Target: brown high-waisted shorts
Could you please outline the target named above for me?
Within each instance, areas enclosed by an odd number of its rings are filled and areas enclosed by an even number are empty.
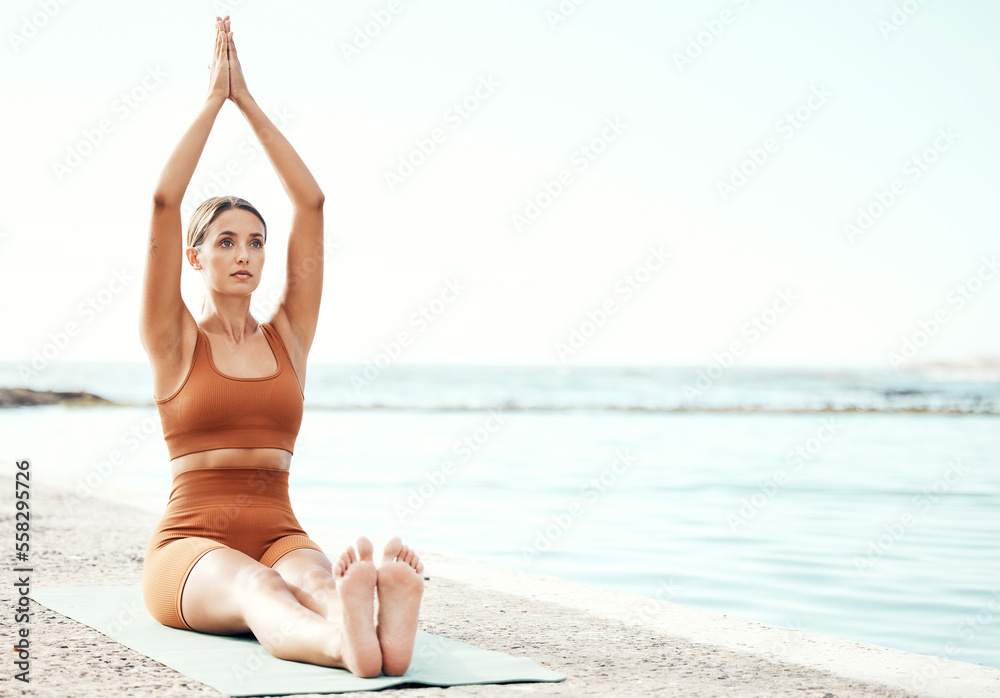
[[[306,548],[322,551],[303,531],[291,509],[288,490],[288,471],[279,469],[222,467],[184,471],[174,478],[166,512],[156,527],[148,543],[144,565],[142,589],[145,606],[153,618],[164,625],[191,630],[181,613],[181,595],[190,570],[203,555],[217,548],[234,548],[270,568],[281,557],[292,550]]]

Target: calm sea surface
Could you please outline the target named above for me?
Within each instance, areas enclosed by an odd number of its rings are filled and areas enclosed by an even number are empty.
[[[292,463],[292,503],[306,531],[364,534],[376,540],[398,533],[411,544],[751,619],[1000,668],[1000,378],[941,372],[730,369],[714,381],[692,369],[394,366],[386,368],[310,365],[306,393],[307,408]],[[35,477],[161,511],[169,491],[169,470],[146,364],[53,364],[25,382],[14,364],[0,364],[0,385],[94,392],[122,404],[114,407],[43,407],[0,410],[0,457],[30,457]]]

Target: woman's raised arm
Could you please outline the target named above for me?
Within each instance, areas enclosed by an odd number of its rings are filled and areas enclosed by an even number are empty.
[[[180,283],[183,257],[183,236],[180,206],[217,116],[229,93],[229,74],[225,20],[217,17],[216,34],[208,96],[201,110],[174,150],[163,170],[153,197],[153,207],[140,310],[140,338],[149,358],[178,358],[185,316],[194,322],[182,300]]]
[[[284,327],[290,329],[295,346],[293,352],[304,359],[312,343],[317,326],[322,289],[324,253],[323,226],[323,206],[325,197],[317,182],[285,136],[276,127],[250,95],[238,59],[228,21],[226,23],[230,69],[230,98],[247,120],[264,149],[292,205],[293,213],[287,251],[287,269],[284,293],[277,309],[271,319],[279,331]]]

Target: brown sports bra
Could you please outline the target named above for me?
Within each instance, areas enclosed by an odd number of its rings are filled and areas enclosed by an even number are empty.
[[[174,394],[165,398],[153,399],[157,406],[170,459],[195,452],[224,448],[244,448],[265,447],[282,449],[292,453],[303,415],[303,395],[286,347],[275,329],[267,322],[260,325],[277,363],[275,373],[259,378],[238,378],[225,375],[214,364],[207,335],[199,328],[192,362],[185,380]]]

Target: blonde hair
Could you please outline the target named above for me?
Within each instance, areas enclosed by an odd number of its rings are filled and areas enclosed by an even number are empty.
[[[258,218],[264,228],[264,237],[265,243],[267,233],[266,224],[262,216],[257,209],[245,200],[239,197],[229,195],[208,198],[193,212],[189,223],[187,235],[187,245],[196,249],[201,248],[208,227],[222,212],[232,209],[240,209],[250,212]]]

